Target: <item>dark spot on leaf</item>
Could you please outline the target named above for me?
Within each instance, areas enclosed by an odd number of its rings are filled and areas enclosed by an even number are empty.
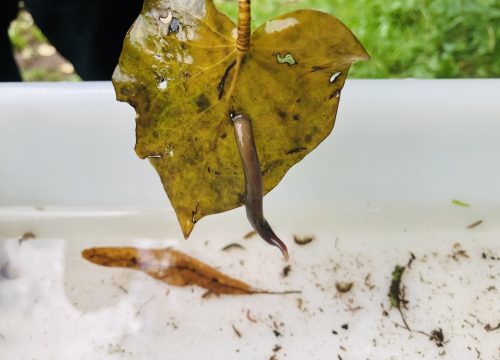
[[[245,54],[241,60],[241,64],[240,66],[245,64],[247,62],[248,58],[249,57]]]
[[[311,70],[311,72],[315,72],[320,71],[326,69],[330,67],[330,65],[324,65],[322,66],[313,66]]]
[[[198,211],[200,203],[198,202],[194,210],[193,212],[192,210],[192,219],[191,219],[193,224],[196,224],[197,222],[196,216],[197,216]]]
[[[283,120],[285,120],[287,116],[287,113],[286,112],[282,110],[278,110],[278,116]]]
[[[312,138],[312,136],[313,135],[310,134],[306,135],[304,139],[306,143],[307,141],[307,143],[311,142]]]
[[[206,109],[210,107],[210,101],[206,95],[204,94],[200,94],[202,95],[199,95],[195,102],[196,102],[197,107],[198,105],[199,112],[205,111]]]
[[[169,31],[174,33],[178,32],[180,27],[180,23],[179,19],[175,18],[173,18],[169,26]]]
[[[225,139],[227,137],[227,133],[222,133],[220,136],[220,138]]]
[[[294,114],[293,116],[293,120],[298,121],[301,119],[300,114]]]
[[[232,68],[235,66],[236,62],[237,61],[233,61],[226,69],[217,87],[218,93],[218,99],[221,100],[224,94],[224,89],[227,78]]]
[[[261,171],[263,176],[269,173],[270,171],[280,167],[282,165],[283,161],[282,159],[278,159],[280,160],[275,160],[270,163],[268,163],[264,165],[261,164],[261,166],[262,170]]]
[[[130,90],[128,88],[124,87],[120,88],[120,94],[121,94],[125,96],[129,95],[130,94]]]
[[[294,148],[286,152],[288,153],[285,154],[289,155],[297,153],[308,149],[304,147],[297,147],[295,148]]]
[[[331,95],[330,94],[329,100],[333,99],[335,97],[340,97],[341,91],[339,90],[334,91]]]
[[[301,102],[301,98],[298,98],[296,101],[296,103],[300,103]]]

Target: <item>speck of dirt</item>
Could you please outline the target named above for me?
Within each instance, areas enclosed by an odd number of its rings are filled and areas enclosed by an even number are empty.
[[[367,274],[364,280],[364,284],[369,290],[373,290],[375,287],[375,285],[371,283],[371,273]]]
[[[335,286],[338,292],[342,293],[346,293],[350,291],[354,285],[353,282],[336,282]]]
[[[225,251],[227,251],[225,252],[235,249],[244,250],[245,248],[241,245],[237,243],[232,243],[225,246],[220,250]]]
[[[273,329],[273,332],[276,337],[280,337],[282,336],[281,332],[277,331],[279,330]]]
[[[219,297],[221,296],[217,293],[211,290],[208,290],[202,294],[201,298],[203,299],[207,299],[215,297]]]
[[[302,298],[298,298],[296,299],[297,307],[300,310],[304,310],[304,300]]]
[[[198,108],[198,112],[202,112],[209,108],[211,104],[210,101],[210,99],[205,94],[201,94],[196,98],[195,103]]]
[[[460,244],[459,243],[455,243],[453,246],[453,251],[448,257],[454,259],[452,260],[458,261],[460,257],[461,258],[470,258],[466,250],[462,249]]]
[[[441,328],[437,329],[436,329],[431,332],[431,337],[430,335],[429,340],[434,341],[438,347],[443,347],[444,345],[444,336],[443,332]]]
[[[332,330],[332,334],[334,335],[338,335],[338,332],[336,330]]]
[[[308,236],[300,237],[296,235],[294,235],[294,242],[299,245],[305,245],[310,243],[316,238],[313,236]]]
[[[289,274],[291,270],[291,265],[287,265],[283,268],[282,273],[282,277],[287,277]]]
[[[487,325],[483,328],[488,332],[490,332],[495,331],[500,329],[500,322],[495,326],[493,326],[489,324],[485,324]]]
[[[342,325],[341,324],[341,328],[345,330],[348,330],[349,326],[347,323]]]
[[[247,233],[242,237],[245,239],[249,239],[257,235],[257,232],[255,231],[251,231]]]
[[[231,325],[234,332],[238,338],[241,338],[242,336],[241,332],[233,325],[235,324],[233,324]]]
[[[253,317],[250,312],[250,310],[247,310],[246,315],[247,319],[252,322],[255,323],[258,321],[254,318]]]
[[[33,232],[29,231],[25,233],[19,239],[19,244],[23,243],[25,241],[36,239],[36,235]]]
[[[472,229],[482,224],[483,222],[483,220],[479,220],[477,221],[473,223],[472,223],[466,227],[468,229]]]

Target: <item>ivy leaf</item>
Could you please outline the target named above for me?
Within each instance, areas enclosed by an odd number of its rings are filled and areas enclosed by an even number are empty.
[[[227,17],[216,10],[212,0],[145,0],[142,12],[128,32],[113,80],[118,100],[128,102],[136,109],[136,153],[142,158],[148,158],[159,174],[166,192],[175,210],[185,237],[189,236],[196,222],[204,216],[229,210],[242,205],[244,201],[245,183],[242,166],[235,141],[230,113],[244,113],[251,119],[266,194],[276,186],[291,166],[298,162],[328,136],[333,127],[340,96],[349,68],[354,61],[367,59],[368,55],[349,29],[334,17],[318,11],[302,10],[283,15],[262,25],[251,36],[249,51],[242,54],[236,45],[237,26]]]

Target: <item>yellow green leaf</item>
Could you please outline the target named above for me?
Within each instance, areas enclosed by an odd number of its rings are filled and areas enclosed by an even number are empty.
[[[234,113],[246,114],[251,120],[266,193],[276,186],[290,168],[316,147],[332,130],[341,92],[350,66],[354,61],[367,59],[368,55],[352,33],[336,18],[322,12],[303,10],[284,15],[262,25],[251,36],[250,51],[243,53],[236,48],[236,24],[217,10],[211,0],[145,0],[142,12],[126,36],[121,56],[113,77],[118,100],[130,103],[136,110],[136,152],[142,158],[148,158],[159,174],[166,192],[175,210],[184,235],[188,237],[197,221],[207,215],[230,210],[243,204],[245,188],[244,176],[229,114]]]

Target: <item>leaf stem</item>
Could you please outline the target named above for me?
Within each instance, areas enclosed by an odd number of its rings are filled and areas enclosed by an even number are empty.
[[[251,0],[239,0],[238,24],[237,45],[237,49],[241,52],[247,52],[250,47],[251,21]]]

